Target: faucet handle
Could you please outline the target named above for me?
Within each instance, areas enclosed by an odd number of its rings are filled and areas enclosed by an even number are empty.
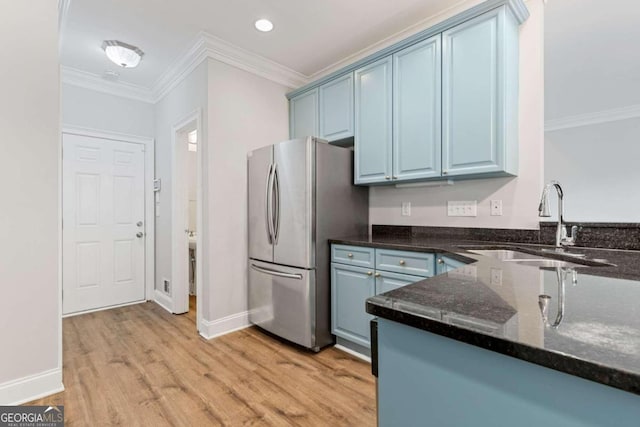
[[[572,246],[576,244],[576,241],[579,228],[579,227],[575,225],[571,227],[571,235],[569,236],[568,237],[566,227],[563,227],[562,232],[561,244],[564,246]]]

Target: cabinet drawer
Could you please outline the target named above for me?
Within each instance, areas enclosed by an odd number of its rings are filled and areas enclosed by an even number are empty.
[[[331,254],[331,261],[334,262],[351,265],[374,268],[374,248],[340,245],[332,245]]]
[[[393,273],[384,271],[377,271],[375,274],[375,293],[379,294],[391,291],[419,281],[424,280],[424,277]]]
[[[400,251],[378,249],[376,252],[375,266],[376,270],[381,270],[424,277],[429,277],[434,276],[435,254],[431,253]]]

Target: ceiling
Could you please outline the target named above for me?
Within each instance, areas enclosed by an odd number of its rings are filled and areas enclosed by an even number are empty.
[[[546,121],[572,116],[605,111],[640,104],[640,55],[637,50],[640,39],[640,3],[635,0],[551,0],[546,4],[545,15],[545,117]]]
[[[187,49],[200,31],[204,31],[251,52],[260,55],[307,76],[312,75],[342,59],[424,20],[468,0],[325,0],[317,1],[285,0],[185,0],[177,1],[155,0],[72,0],[65,20],[61,52],[61,65],[100,75],[107,70],[114,70],[120,73],[120,81],[151,88],[167,68]],[[115,39],[139,46],[146,54],[137,69],[122,69],[109,62],[100,47],[104,39]],[[275,28],[271,33],[259,33],[253,26],[254,20],[265,17],[273,21]]]

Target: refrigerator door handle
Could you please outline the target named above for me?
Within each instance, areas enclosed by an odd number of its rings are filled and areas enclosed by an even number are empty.
[[[273,232],[274,240],[274,244],[277,244],[278,242],[280,223],[280,189],[279,176],[277,166],[277,164],[274,164],[273,175],[273,196],[275,199],[274,207],[274,211],[272,211],[273,221],[273,226],[274,234]]]
[[[266,203],[265,216],[266,230],[269,244],[274,244],[274,237],[272,215],[272,194],[271,190],[272,186],[273,170],[274,165],[270,163],[269,167],[266,180],[265,199]]]
[[[295,279],[302,280],[303,278],[304,277],[300,274],[290,273],[283,272],[262,267],[252,263],[251,266],[254,270],[267,274],[280,277]]]

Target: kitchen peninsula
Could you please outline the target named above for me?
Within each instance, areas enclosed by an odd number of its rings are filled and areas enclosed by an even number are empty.
[[[511,238],[501,230],[477,231],[474,236],[446,233],[446,228],[374,227],[373,235],[332,240],[332,244],[443,254],[466,264],[448,272],[369,298],[365,306],[368,313],[377,317],[377,332],[371,337],[373,369],[378,374],[379,418],[381,425],[424,425],[424,419],[431,425],[477,425],[478,420],[491,426],[536,425],[582,426],[587,425],[637,425],[640,414],[640,311],[635,303],[640,295],[640,252],[603,249],[574,248],[564,255],[549,250],[525,231],[515,232]],[[507,250],[530,255],[521,261],[495,258],[491,256]],[[573,254],[585,255],[578,260]]]

